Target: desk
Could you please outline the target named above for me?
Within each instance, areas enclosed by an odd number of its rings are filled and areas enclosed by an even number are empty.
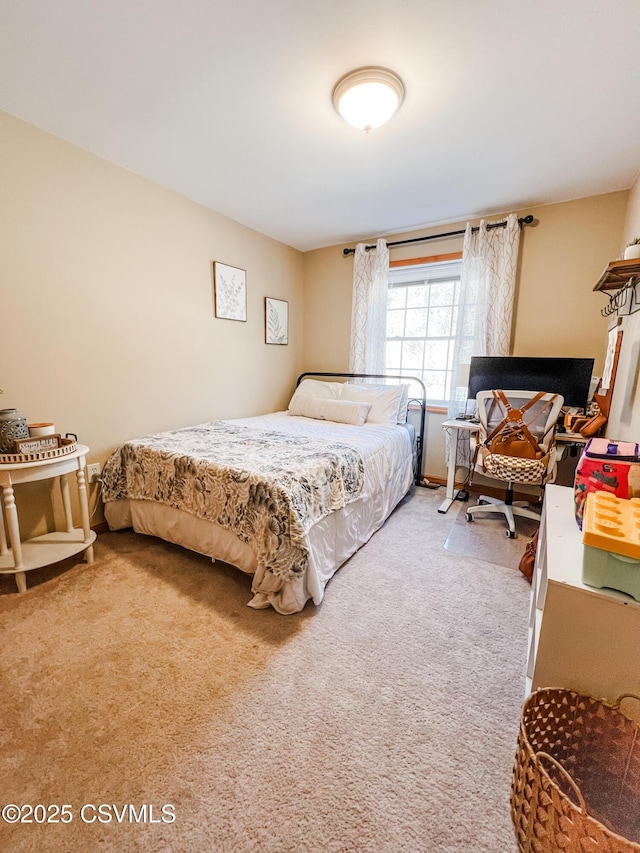
[[[438,513],[446,513],[457,496],[458,492],[455,488],[455,477],[457,457],[457,447],[459,438],[461,433],[466,433],[470,435],[479,431],[479,424],[473,422],[469,420],[455,419],[450,419],[443,422],[442,427],[450,434],[450,449],[447,474],[446,497],[438,509]]]
[[[462,432],[470,435],[479,431],[479,425],[469,420],[455,419],[450,419],[443,422],[442,427],[449,432],[451,440],[449,459],[447,473],[446,497],[438,509],[438,513],[446,513],[456,498],[458,492],[455,488],[455,479],[458,441]],[[578,433],[564,433],[556,431],[555,438],[557,447],[560,452],[559,459],[565,455],[567,449],[583,448],[589,440]]]
[[[584,437],[579,434],[556,432],[555,438],[556,442],[557,463],[557,469],[554,482],[559,485],[573,487],[575,476],[575,470],[581,453],[589,439]]]
[[[55,563],[83,551],[89,564],[93,563],[93,545],[96,535],[90,528],[85,472],[85,461],[89,448],[79,444],[77,449],[68,455],[36,461],[0,464],[0,486],[4,501],[4,520],[0,511],[0,574],[14,574],[19,592],[26,592],[26,571]],[[59,478],[65,516],[66,530],[45,534],[26,541],[21,540],[18,516],[13,486],[20,483],[39,481],[52,478]],[[75,472],[82,519],[82,529],[74,529],[73,524],[69,488],[66,475]],[[4,521],[6,520],[11,548],[8,547]]]
[[[561,446],[562,451],[567,447],[579,447],[581,448],[585,446],[589,439],[578,433],[569,433],[556,431],[555,438],[556,443]]]

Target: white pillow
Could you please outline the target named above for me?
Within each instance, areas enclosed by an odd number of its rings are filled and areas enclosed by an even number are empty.
[[[367,417],[367,423],[388,424],[398,424],[400,400],[403,394],[403,386],[385,386],[381,385],[361,386],[344,383],[342,387],[340,399],[364,403],[371,403],[371,409]]]
[[[291,399],[289,408],[293,402],[300,397],[305,397],[317,399],[339,399],[342,383],[316,380],[309,378],[304,378],[295,391]]]
[[[295,394],[289,407],[288,414],[361,426],[365,423],[368,414],[371,408],[371,404],[358,402],[300,396],[295,399]]]
[[[398,417],[397,423],[402,424],[407,423],[408,403],[408,398],[410,386],[407,383],[400,386],[402,388],[402,392],[399,404]]]

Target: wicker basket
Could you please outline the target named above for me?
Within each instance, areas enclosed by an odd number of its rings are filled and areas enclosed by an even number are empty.
[[[511,789],[511,813],[519,850],[523,853],[550,853],[555,850],[570,853],[640,853],[640,726],[620,712],[619,705],[629,694],[625,694],[613,705],[564,689],[543,689],[531,694],[524,704]]]

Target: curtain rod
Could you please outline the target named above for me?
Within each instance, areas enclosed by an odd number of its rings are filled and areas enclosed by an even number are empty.
[[[466,229],[454,231],[387,243],[389,248],[397,246],[460,235],[464,235]],[[531,224],[535,219],[531,214],[518,219],[519,224],[521,228],[525,225]],[[487,230],[506,226],[506,220],[499,222],[486,224]],[[355,248],[345,248],[342,255],[347,256],[356,252]],[[377,247],[374,245],[368,245],[364,247],[368,251]],[[471,230],[476,233],[479,229],[479,226],[474,226]]]

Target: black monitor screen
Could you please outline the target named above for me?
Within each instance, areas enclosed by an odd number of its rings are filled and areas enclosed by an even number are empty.
[[[470,399],[475,399],[477,392],[494,389],[540,391],[555,393],[562,395],[564,399],[564,406],[585,409],[589,402],[589,392],[594,362],[593,358],[545,358],[523,357],[489,357],[471,357],[468,394]]]

